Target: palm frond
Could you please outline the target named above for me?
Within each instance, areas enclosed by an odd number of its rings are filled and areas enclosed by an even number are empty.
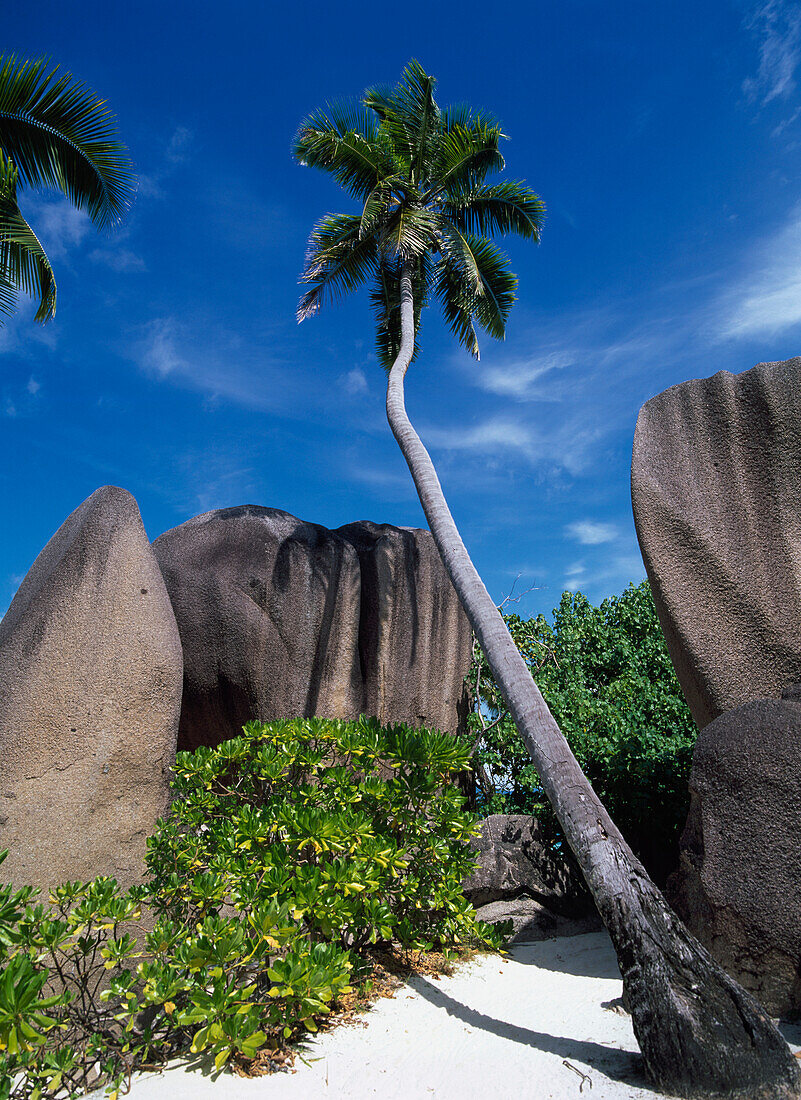
[[[68,73],[62,73],[45,58],[22,61],[13,56],[0,57],[0,146],[15,164],[21,180],[33,187],[56,189],[65,194],[76,207],[86,210],[92,220],[100,227],[116,223],[128,209],[134,194],[131,162],[116,132],[116,122],[106,103]]]
[[[504,234],[513,233],[539,241],[545,215],[545,206],[538,196],[520,181],[504,181],[493,186],[481,187],[461,191],[451,187],[442,214],[451,219],[461,231],[486,235],[494,233]]]
[[[488,238],[493,234],[515,233],[539,241],[544,215],[543,202],[520,181],[487,185],[486,176],[505,167],[499,146],[505,136],[495,116],[463,105],[440,110],[434,98],[434,80],[413,60],[396,86],[367,89],[362,100],[364,119],[350,108],[335,121],[325,111],[309,117],[296,138],[295,152],[302,159],[333,174],[361,203],[361,215],[339,215],[322,220],[312,237],[304,280],[310,286],[300,303],[299,319],[315,312],[324,296],[346,293],[371,276],[378,358],[385,367],[392,366],[401,345],[400,304],[400,271],[411,264],[415,313],[415,356],[421,312],[433,292],[439,300],[447,321],[459,341],[477,358],[479,353],[476,331],[478,324],[495,338],[502,338],[518,284],[505,256]]]
[[[392,198],[393,187],[402,182],[401,178],[397,176],[392,176],[379,182],[368,195],[365,201],[361,217],[360,228],[360,235],[362,239],[378,231],[385,224],[389,214],[389,205]]]
[[[389,370],[397,357],[401,342],[400,295],[400,277],[402,261],[395,259],[382,262],[378,267],[370,296],[376,319],[376,350],[378,359],[384,369]],[[427,307],[431,280],[431,260],[425,255],[416,265],[412,278],[412,290],[413,294],[415,343],[411,361],[415,359],[419,352],[418,334],[423,309]]]
[[[293,144],[293,155],[303,164],[328,171],[352,196],[364,199],[382,178],[393,173],[392,161],[376,140],[378,130],[360,104],[334,104],[311,115],[301,124]]]
[[[473,295],[466,297],[464,283],[458,271],[449,265],[446,259],[442,258],[437,263],[434,270],[433,286],[447,322],[456,338],[470,353],[476,359],[480,358],[479,347],[472,318],[472,309]]]
[[[34,319],[43,324],[55,315],[56,303],[56,283],[48,257],[34,232],[23,216],[16,201],[17,170],[11,161],[0,152],[0,313],[12,313],[16,305],[19,290],[40,301]]]
[[[440,249],[444,260],[452,273],[458,276],[463,286],[463,297],[467,300],[479,297],[483,292],[480,268],[472,249],[470,236],[461,232],[457,227],[443,218],[438,225]]]
[[[324,217],[315,227],[310,237],[304,271],[301,276],[301,282],[309,285],[300,300],[297,312],[298,322],[317,312],[325,300],[335,300],[361,286],[376,270],[376,244],[371,237],[362,239],[359,234],[361,218],[357,215],[334,214]]]
[[[508,259],[502,251],[489,240],[469,235],[465,236],[478,269],[483,292],[477,296],[473,304],[473,315],[482,327],[492,336],[497,339],[504,339],[506,325],[511,308],[515,301],[518,282],[517,277],[511,272]]]
[[[502,131],[501,121],[493,114],[464,103],[450,105],[441,110],[441,125],[443,132],[448,132],[454,128],[492,130],[498,133],[499,138],[507,137]]]
[[[431,250],[436,243],[440,219],[435,212],[424,207],[399,203],[393,210],[387,222],[386,228],[381,235],[379,247],[384,252],[403,258],[418,258]]]
[[[455,125],[450,129],[442,132],[439,144],[439,159],[434,186],[431,196],[453,189],[466,189],[479,187],[488,174],[501,171],[505,162],[498,146],[502,135],[499,129],[485,126],[480,122],[468,127]]]

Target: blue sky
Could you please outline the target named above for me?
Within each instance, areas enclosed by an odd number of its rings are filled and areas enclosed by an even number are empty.
[[[484,339],[480,365],[460,352],[433,310],[424,319],[421,356],[407,377],[408,408],[434,458],[458,524],[493,597],[532,588],[515,608],[525,614],[551,611],[565,588],[581,589],[595,602],[645,576],[630,515],[630,449],[638,409],[650,396],[677,382],[801,353],[801,191],[800,4],[621,0],[507,3],[502,9],[469,1],[381,8],[373,4],[153,3],[43,2],[7,11],[1,48],[28,57],[48,55],[108,99],[141,180],[135,205],[121,232],[101,236],[60,198],[27,194],[22,204],[55,264],[60,295],[57,320],[35,327],[29,302],[0,332],[0,611],[6,606],[37,553],[70,511],[102,483],[121,484],[135,495],[151,538],[201,511],[245,503],[264,504],[331,527],[362,518],[405,525],[424,523],[411,481],[383,416],[383,374],[375,361],[370,303],[361,294],[297,326],[294,315],[306,239],[314,220],[327,211],[353,209],[329,178],[292,162],[289,144],[302,117],[327,99],[359,94],[369,84],[395,81],[413,56],[438,78],[439,103],[466,101],[497,113],[505,126],[507,175],[527,180],[549,208],[542,243],[508,242],[520,289],[504,344]]]

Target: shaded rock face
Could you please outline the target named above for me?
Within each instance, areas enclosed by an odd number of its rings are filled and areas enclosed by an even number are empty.
[[[463,681],[470,664],[471,630],[428,531],[357,522],[333,531],[270,508],[245,506],[206,513],[160,536],[153,545],[174,608],[184,650],[185,673],[179,748],[213,745],[237,735],[247,720],[307,716],[351,719],[365,713],[382,720],[455,731],[468,711]]]
[[[801,844],[798,837],[801,820],[801,695],[796,688],[782,701],[752,701],[717,718],[701,731],[695,750],[690,784],[691,806],[681,845],[680,869],[668,880],[666,896],[681,917],[727,972],[757,997],[772,1015],[801,1011]]]
[[[543,837],[538,819],[527,815],[492,815],[483,820],[480,834],[471,841],[479,860],[479,868],[463,882],[463,893],[474,906],[479,907],[520,899],[525,895],[541,909],[545,907],[552,912],[552,917],[559,915],[566,918],[585,916],[593,909],[593,903],[579,871],[572,858],[567,860],[556,855]],[[502,917],[483,917],[490,920],[506,919]]]
[[[801,410],[801,358],[761,364],[739,375],[721,372],[707,379],[684,382],[649,400],[640,411],[635,434],[632,465],[632,498],[637,532],[662,627],[680,681],[697,724],[702,728],[718,715],[753,699],[777,698],[785,684],[801,681]]]
[[[124,490],[108,486],[98,490],[74,511],[39,554],[0,625],[0,847],[10,849],[0,874],[5,881],[49,887],[66,880],[85,880],[105,873],[126,886],[141,878],[146,839],[169,804],[169,770],[175,755],[181,694],[182,660],[179,635],[164,583],[144,530],[135,499]]]

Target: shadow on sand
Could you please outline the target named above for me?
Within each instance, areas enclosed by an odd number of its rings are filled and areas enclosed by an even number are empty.
[[[585,977],[622,980],[616,957],[611,941],[605,930],[568,937],[563,937],[537,942],[516,944],[509,949],[509,955],[517,962],[527,965],[533,965],[546,970]]]
[[[444,1010],[470,1027],[483,1030],[513,1042],[555,1055],[564,1060],[582,1063],[611,1079],[636,1087],[653,1091],[654,1096],[660,1095],[651,1089],[645,1075],[640,1055],[592,1042],[532,1030],[491,1017],[461,1003],[421,976],[415,975],[407,980],[408,986],[433,1005]]]

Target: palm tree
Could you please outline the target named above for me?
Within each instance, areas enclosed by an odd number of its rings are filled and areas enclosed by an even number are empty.
[[[652,1081],[664,1091],[686,1097],[800,1097],[801,1075],[787,1045],[759,1005],[723,972],[674,915],[597,798],[546,705],[469,556],[450,513],[432,461],[407,416],[404,401],[404,375],[415,356],[422,309],[437,297],[458,340],[477,358],[476,324],[502,339],[517,282],[489,233],[515,233],[538,240],[543,217],[541,200],[520,182],[487,183],[487,177],[503,168],[500,125],[490,115],[464,107],[440,110],[434,99],[434,80],[412,61],[396,87],[367,90],[360,103],[330,105],[305,119],[295,139],[294,153],[301,162],[328,171],[360,206],[358,213],[326,215],[313,229],[302,279],[307,288],[299,303],[299,321],[314,313],[321,304],[370,282],[377,319],[377,353],[388,374],[386,407],[389,423],[409,466],[428,523],[446,567],[615,945],[636,1036]]]
[[[75,206],[86,211],[96,226],[103,228],[116,224],[127,209],[133,196],[131,166],[124,147],[117,138],[113,116],[106,104],[68,73],[61,73],[44,58],[32,61],[0,56],[0,315],[13,313],[19,290],[39,300],[35,319],[43,324],[54,317],[56,306],[56,284],[51,264],[34,231],[22,215],[17,200],[18,185],[61,191]]]

